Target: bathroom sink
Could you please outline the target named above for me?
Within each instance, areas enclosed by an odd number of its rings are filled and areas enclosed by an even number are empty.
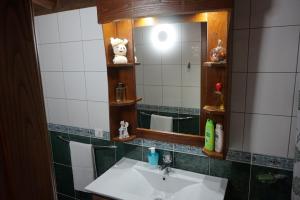
[[[227,184],[227,179],[200,174],[172,168],[172,170],[169,175],[165,176],[161,170],[152,168],[147,163],[126,158],[122,158],[121,160],[85,188],[89,192],[114,199],[127,200],[203,200],[223,200]]]

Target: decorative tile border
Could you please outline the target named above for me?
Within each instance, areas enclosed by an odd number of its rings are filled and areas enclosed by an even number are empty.
[[[198,108],[191,108],[179,107],[161,106],[156,105],[142,104],[137,104],[137,109],[139,110],[152,111],[157,112],[174,113],[185,114],[196,115],[200,115],[200,109]]]
[[[257,165],[269,167],[283,169],[292,171],[293,170],[293,166],[294,162],[293,159],[284,158],[272,156],[263,155],[257,154],[253,154],[252,160],[252,164],[255,165]]]
[[[173,151],[174,147],[175,146],[171,143],[169,143],[153,140],[144,139],[143,142],[143,146],[148,147],[154,147],[158,149],[167,150]]]
[[[124,142],[127,144],[135,145],[139,146],[143,146],[143,139],[137,138],[138,139],[134,139],[133,141]]]
[[[247,152],[238,151],[234,150],[229,150],[227,153],[226,160],[237,162],[241,162],[250,164],[251,162],[251,155],[252,157],[251,153]]]
[[[227,154],[226,160],[245,163],[255,165],[268,167],[275,168],[292,171],[293,167],[294,160],[286,158],[265,155],[257,154],[252,154],[248,152],[245,152],[233,150],[229,150]],[[137,138],[137,139],[125,143],[145,147],[150,147],[154,146],[158,149],[172,151],[176,152],[196,155],[201,156],[207,156],[203,154],[201,149],[193,146],[177,144],[169,143],[160,141],[144,139]],[[59,132],[63,133],[95,138],[95,130],[91,129],[87,129],[56,124],[48,123],[48,130],[51,131]],[[103,133],[103,137],[98,139],[110,140],[110,133],[105,131]]]
[[[84,136],[90,137],[91,135],[90,129],[75,127],[69,126],[69,134]]]
[[[178,144],[174,144],[174,152],[176,152],[190,154],[201,156],[203,156],[208,157],[204,154],[203,154],[202,150],[199,148],[194,146],[186,145]]]

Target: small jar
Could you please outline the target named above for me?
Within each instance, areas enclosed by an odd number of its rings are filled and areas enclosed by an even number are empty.
[[[119,82],[117,87],[116,88],[116,102],[122,102],[126,100],[126,88],[124,84],[124,83]]]

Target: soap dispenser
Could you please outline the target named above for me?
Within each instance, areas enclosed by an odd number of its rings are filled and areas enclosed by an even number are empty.
[[[157,152],[155,151],[155,147],[150,147],[149,150],[148,156],[148,160],[149,164],[153,167],[157,167],[158,165],[159,156]]]

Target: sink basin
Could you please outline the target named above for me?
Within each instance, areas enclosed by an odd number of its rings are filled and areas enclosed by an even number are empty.
[[[89,192],[114,199],[127,200],[202,200],[223,200],[225,194],[227,183],[227,179],[210,176],[172,168],[172,170],[169,175],[164,176],[162,170],[151,168],[148,163],[134,160],[126,158],[122,158],[121,160],[85,188]]]

